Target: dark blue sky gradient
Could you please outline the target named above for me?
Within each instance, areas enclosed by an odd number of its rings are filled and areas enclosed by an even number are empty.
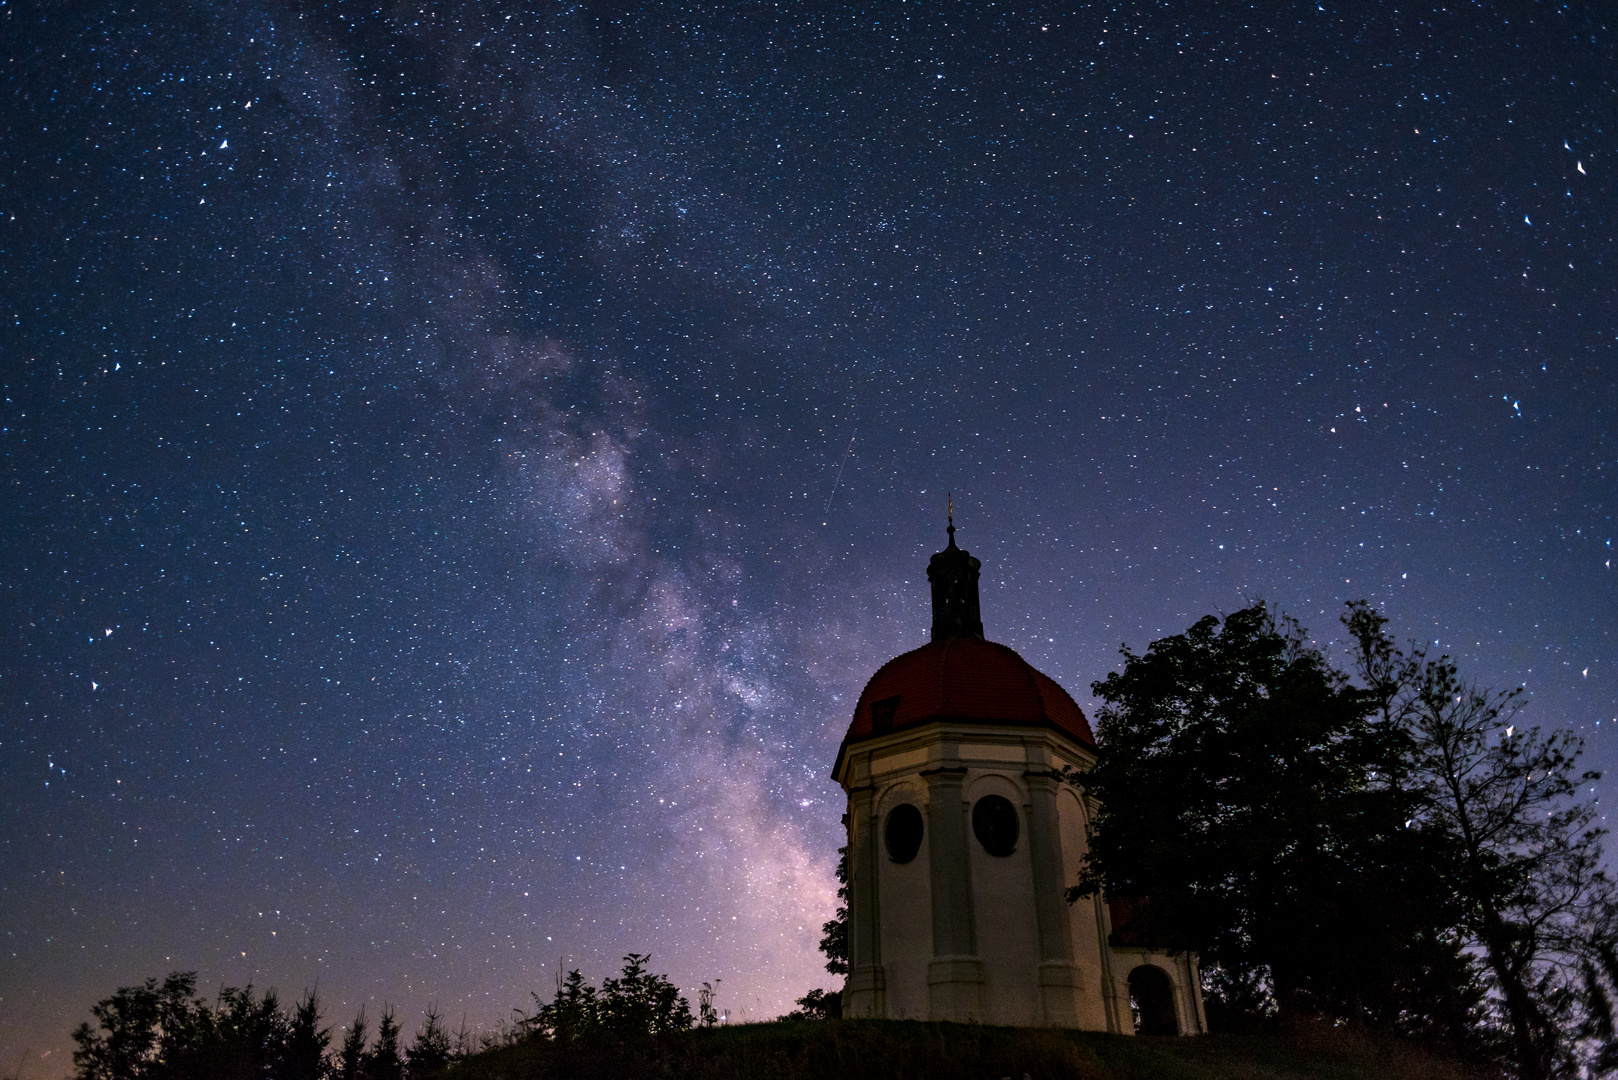
[[[1092,707],[1088,685],[1153,639],[1261,596],[1297,616],[1327,646],[1343,601],[1364,596],[1489,685],[1528,684],[1533,722],[1576,725],[1601,768],[1618,758],[1613,586],[1615,34],[1600,6],[1098,8],[1076,13],[1021,4],[597,6],[0,3],[0,389],[0,1068],[31,1078],[66,1074],[70,1029],[118,985],[192,968],[205,985],[320,986],[334,1023],[391,1001],[413,1032],[426,1005],[489,1026],[552,985],[559,962],[597,979],[633,949],[689,991],[714,978],[734,1019],[772,1017],[826,977],[814,948],[831,906],[842,797],[827,775],[857,691],[880,663],[926,638],[925,556],[942,545],[945,491],[954,491],[961,542],[984,561],[984,625]]]

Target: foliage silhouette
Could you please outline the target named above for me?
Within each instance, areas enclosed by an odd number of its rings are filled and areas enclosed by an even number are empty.
[[[600,988],[590,985],[576,968],[559,980],[554,998],[548,1003],[533,994],[536,1012],[523,1020],[525,1054],[536,1061],[534,1075],[584,1077],[639,1075],[658,1070],[674,1036],[694,1028],[689,1004],[666,976],[649,973],[646,954],[628,954],[619,975],[604,979]]]
[[[1124,650],[1125,668],[1092,685],[1102,702],[1096,729],[1103,751],[1094,769],[1071,778],[1099,801],[1089,857],[1070,899],[1104,890],[1112,898],[1135,898],[1143,933],[1175,949],[1198,949],[1207,965],[1210,1014],[1216,1020],[1244,1013],[1327,1013],[1465,1040],[1477,993],[1458,942],[1444,931],[1453,914],[1433,902],[1449,852],[1404,829],[1413,800],[1387,780],[1400,754],[1374,730],[1372,699],[1308,645],[1303,629],[1260,603],[1224,618],[1205,617],[1184,634],[1155,641],[1142,656]]]
[[[599,990],[587,983],[576,968],[559,984],[555,998],[547,1004],[533,995],[538,1010],[525,1023],[532,1034],[558,1042],[570,1042],[581,1039],[602,1040],[624,1043],[637,1042],[693,1027],[690,1006],[666,976],[652,974],[647,970],[648,954],[628,954],[619,977],[605,978]]]
[[[1584,741],[1569,730],[1547,733],[1518,724],[1524,690],[1492,691],[1462,679],[1449,657],[1430,658],[1419,645],[1402,652],[1386,632],[1386,619],[1364,602],[1353,602],[1343,620],[1356,644],[1356,666],[1384,718],[1384,730],[1399,737],[1406,754],[1400,782],[1417,797],[1413,825],[1440,836],[1453,853],[1445,877],[1457,901],[1457,931],[1484,960],[1487,985],[1509,1041],[1508,1058],[1518,1076],[1538,1080],[1601,1067],[1612,1071],[1611,1005],[1598,973],[1618,973],[1612,954],[1618,893],[1602,866],[1602,837],[1593,795],[1580,792],[1601,774],[1578,767]]]
[[[1612,999],[1618,988],[1614,886],[1603,870],[1594,803],[1579,792],[1596,774],[1578,769],[1582,743],[1573,733],[1518,729],[1521,691],[1492,692],[1462,680],[1452,660],[1396,648],[1375,608],[1353,601],[1342,619],[1352,644],[1353,676],[1328,664],[1297,624],[1258,604],[1153,643],[1142,656],[1124,650],[1125,667],[1097,683],[1099,760],[1094,768],[1068,777],[1098,800],[1087,863],[1070,899],[1098,893],[1131,902],[1152,938],[1171,948],[1201,951],[1210,1022],[1227,1028],[1311,1013],[1395,1031],[1476,1058],[1499,1060],[1525,1080],[1597,1074],[1617,1068]]]
[[[823,936],[819,946],[820,950],[827,958],[826,969],[829,973],[846,975],[848,971],[848,919],[849,877],[848,848],[844,846],[838,850],[839,859],[836,870],[836,875],[839,885],[837,892],[838,905],[833,918],[822,925]]]
[[[364,1056],[363,1073],[365,1080],[402,1080],[404,1067],[399,1038],[400,1030],[392,1007],[386,1003],[379,1023],[376,1042]]]
[[[327,1055],[331,1040],[331,1031],[320,1027],[322,1017],[317,993],[307,991],[290,1018],[279,1075],[286,1080],[324,1080],[329,1071]]]
[[[439,1080],[446,1075],[453,1055],[452,1037],[444,1026],[435,1006],[428,1006],[422,1025],[406,1054],[408,1080]]]
[[[337,1075],[340,1080],[364,1080],[365,1054],[368,1033],[368,1022],[363,1005],[344,1039],[339,1055],[337,1066]]]
[[[322,1028],[318,998],[310,993],[288,1014],[273,990],[258,997],[251,988],[223,988],[212,1006],[195,995],[196,973],[174,972],[161,983],[151,978],[142,986],[122,988],[91,1008],[97,1027],[84,1023],[74,1032],[76,1077],[82,1080],[319,1080],[327,1073],[325,1054],[331,1032]]]
[[[699,1002],[698,1017],[698,1025],[704,1028],[712,1028],[718,1021],[719,1015],[713,1004],[716,992],[715,985],[705,981],[698,993]]]
[[[781,1018],[785,1020],[817,1020],[840,1019],[842,1015],[842,1003],[840,993],[817,988],[796,1000],[797,1009]]]

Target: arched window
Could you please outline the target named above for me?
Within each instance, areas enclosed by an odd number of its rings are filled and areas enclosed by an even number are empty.
[[[922,817],[917,807],[909,803],[902,803],[892,809],[888,814],[885,827],[885,839],[888,852],[893,862],[903,865],[910,862],[917,856],[923,837],[924,828]]]
[[[990,794],[978,800],[972,810],[972,822],[974,833],[985,851],[992,856],[1007,857],[1015,851],[1019,833],[1018,815],[1010,801],[1000,795]]]
[[[1175,1013],[1173,992],[1169,976],[1159,967],[1147,963],[1135,968],[1128,976],[1129,995],[1136,1035],[1178,1035],[1179,1031]]]

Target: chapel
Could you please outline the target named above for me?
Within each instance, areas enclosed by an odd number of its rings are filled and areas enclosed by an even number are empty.
[[[1088,767],[1098,753],[1089,724],[1070,694],[1011,649],[984,639],[979,600],[980,561],[956,545],[951,515],[946,549],[932,556],[927,570],[933,599],[931,641],[882,665],[864,687],[832,772],[847,794],[849,972],[843,993],[843,1016],[1062,1027],[1141,1034],[1195,1034],[1207,1030],[1195,953],[1169,953],[1133,935],[1127,906],[1090,897],[1069,905],[1063,891],[1078,880],[1092,806],[1060,777],[1064,767]]]

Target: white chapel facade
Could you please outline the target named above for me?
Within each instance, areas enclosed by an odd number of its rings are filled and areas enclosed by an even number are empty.
[[[848,795],[849,972],[843,993],[843,1016],[1074,1028],[1125,1033],[1192,1034],[1207,1030],[1195,956],[1131,943],[1101,897],[1066,902],[1063,890],[1076,882],[1086,850],[1090,810],[1077,790],[1059,779],[1064,767],[1085,768],[1097,754],[1089,724],[1069,694],[1007,647],[984,640],[978,598],[979,561],[956,545],[951,521],[948,546],[928,564],[933,600],[932,641],[883,665],[863,691],[833,771]]]

